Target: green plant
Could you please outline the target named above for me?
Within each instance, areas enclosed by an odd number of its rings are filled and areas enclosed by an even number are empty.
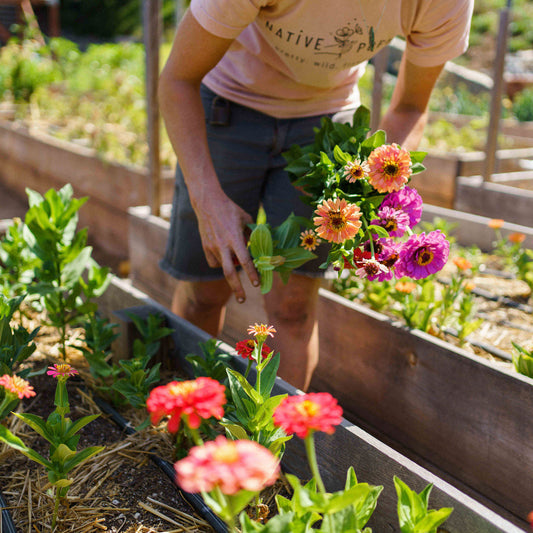
[[[20,368],[21,364],[35,351],[36,347],[34,340],[39,331],[39,327],[35,328],[32,332],[27,331],[23,326],[19,325],[14,328],[11,325],[14,313],[18,310],[25,296],[9,299],[0,294],[0,375],[9,374],[9,375],[16,374],[22,377],[28,376],[32,372],[30,368]]]
[[[227,377],[226,370],[230,365],[232,359],[232,355],[221,353],[218,349],[220,342],[213,338],[199,345],[202,352],[203,356],[193,354],[189,354],[184,358],[192,365],[193,376],[196,378],[201,376],[210,377],[222,383],[226,381]]]
[[[105,447],[95,446],[89,447],[77,452],[77,446],[80,438],[79,431],[100,415],[92,415],[86,416],[74,422],[67,416],[70,412],[66,382],[68,377],[77,372],[65,363],[64,365],[54,365],[48,373],[57,377],[57,382],[54,403],[56,407],[46,420],[39,416],[28,413],[14,413],[14,415],[25,423],[49,443],[49,453],[47,458],[26,445],[21,439],[12,433],[4,426],[0,424],[0,440],[17,450],[30,459],[46,468],[50,484],[55,488],[55,502],[51,528],[54,532],[60,500],[65,497],[73,481],[67,476],[74,468],[102,451]]]
[[[514,367],[516,371],[533,379],[533,350],[529,350],[513,342],[512,343],[516,353],[512,356]]]
[[[141,408],[146,406],[146,401],[150,390],[159,380],[159,372],[160,362],[150,367],[148,366],[152,358],[160,348],[160,340],[171,334],[173,329],[161,326],[165,317],[159,314],[150,314],[146,319],[132,313],[127,314],[133,322],[142,337],[133,341],[133,353],[131,358],[126,360],[120,360],[118,366],[120,370],[113,373],[114,380],[109,388],[123,396],[134,408]]]
[[[394,476],[394,482],[398,498],[398,514],[401,532],[404,533],[437,533],[437,527],[446,521],[453,509],[449,508],[442,508],[438,510],[428,510],[430,493],[433,485],[429,484],[419,494],[412,490],[398,477]]]
[[[512,107],[513,113],[519,121],[533,121],[533,89],[526,89],[520,92],[515,98]]]
[[[19,218],[14,218],[12,223],[7,229],[5,234],[0,241],[0,290],[7,296],[15,296],[19,294],[26,293],[28,285],[33,281],[34,274],[33,270],[37,265],[38,259],[30,250],[27,243],[24,238],[24,224]]]
[[[59,192],[51,188],[43,197],[35,191],[27,189],[30,206],[25,218],[24,236],[30,250],[40,260],[34,269],[34,276],[39,282],[29,285],[30,294],[38,295],[47,312],[47,317],[50,324],[59,330],[62,356],[66,360],[67,325],[79,322],[96,310],[96,305],[92,300],[104,293],[110,281],[108,268],[100,268],[91,257],[92,247],[86,246],[87,238],[87,228],[77,232],[78,211],[88,198],[74,199],[71,185],[67,184]],[[82,276],[87,270],[87,280]]]
[[[287,395],[281,395],[271,396],[280,362],[280,354],[271,352],[263,358],[263,347],[267,335],[273,333],[264,333],[272,328],[257,324],[249,328],[254,331],[256,336],[254,349],[246,371],[244,375],[237,371],[230,368],[226,369],[230,393],[230,408],[220,423],[225,429],[229,437],[233,439],[245,439],[254,440],[271,451],[275,456],[282,457],[284,450],[284,443],[291,438],[274,425],[272,418],[274,411]],[[255,362],[256,378],[254,386],[248,381],[248,374],[253,362]]]

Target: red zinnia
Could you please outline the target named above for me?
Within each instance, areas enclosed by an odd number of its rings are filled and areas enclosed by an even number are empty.
[[[256,345],[255,341],[251,339],[240,341],[236,343],[236,350],[238,354],[242,357],[246,359],[252,359],[252,354]],[[262,348],[262,355],[261,353],[263,359],[267,357],[273,350],[264,344]]]
[[[193,380],[179,382],[175,381],[171,382],[166,385],[157,387],[151,391],[146,403],[153,424],[157,424],[165,416],[170,416],[167,427],[169,432],[174,433],[179,429],[181,417],[185,415],[187,424],[192,428],[198,428],[203,420],[212,416],[218,419],[222,418],[224,413],[223,406],[226,402],[225,387],[217,381],[208,377],[201,377]]]
[[[321,431],[330,434],[334,433],[334,426],[340,424],[342,419],[342,409],[338,404],[336,399],[330,393],[310,393],[297,396],[290,396],[281,402],[275,411],[273,417],[275,425],[281,427],[288,434],[294,433],[302,439],[307,437],[311,433],[315,431]]]

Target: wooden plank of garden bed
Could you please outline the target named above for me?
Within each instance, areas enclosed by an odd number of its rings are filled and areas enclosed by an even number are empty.
[[[431,508],[453,507],[454,511],[446,524],[446,530],[450,533],[480,532],[487,533],[516,533],[523,531],[503,518],[379,441],[344,419],[333,435],[317,435],[317,455],[326,486],[330,491],[342,489],[348,466],[353,466],[360,481],[384,485],[384,490],[380,497],[377,509],[369,524],[375,531],[384,532],[388,531],[395,532],[400,531],[397,523],[396,496],[393,484],[393,476],[397,475],[409,485],[419,491],[430,482],[434,484],[430,502]],[[140,306],[130,310],[142,315],[159,312],[166,316],[168,326],[172,327],[175,349],[174,357],[180,367],[187,368],[184,357],[190,353],[201,354],[198,344],[211,338],[207,333],[171,313],[158,304],[148,306]],[[283,462],[284,468],[304,479],[309,476],[303,443],[300,439],[294,438],[288,443]],[[274,390],[274,394],[299,394],[298,390],[278,378]],[[245,361],[236,356],[234,363],[244,371]],[[220,349],[225,352],[235,353],[230,346],[221,344]]]
[[[523,520],[532,508],[531,493],[533,474],[533,425],[530,420],[533,409],[533,380],[500,368],[462,350],[451,351],[449,345],[421,332],[391,326],[391,322],[383,316],[327,291],[321,291],[319,322],[327,326],[320,329],[320,360],[312,385],[313,389],[331,392],[348,411],[394,441],[404,446]]]

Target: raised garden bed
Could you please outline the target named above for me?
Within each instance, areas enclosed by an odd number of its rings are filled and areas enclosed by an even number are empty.
[[[391,477],[396,474],[418,490],[430,482],[434,484],[431,500],[433,506],[451,506],[456,509],[444,527],[450,532],[481,531],[485,532],[502,531],[509,533],[521,530],[476,501],[387,446],[347,420],[345,420],[332,436],[322,435],[317,441],[319,462],[328,490],[339,490],[343,486],[345,472],[349,466],[354,466],[359,479],[372,483],[383,484],[385,488],[379,500],[378,508],[369,524],[376,531],[397,531],[396,500]],[[165,314],[168,326],[174,330],[172,338],[175,349],[169,356],[176,367],[187,370],[188,364],[184,358],[189,353],[200,353],[198,343],[208,340],[207,334],[171,313],[165,308],[153,302],[150,306],[142,305],[132,309],[137,313],[146,314],[156,311]],[[305,479],[311,475],[307,469],[303,442],[297,439],[293,439],[288,443],[283,462],[285,469]],[[278,377],[274,394],[298,394],[296,390]],[[246,363],[240,358],[236,358],[234,364],[243,371]],[[222,344],[218,348],[225,352],[234,352],[230,346]]]
[[[520,520],[530,512],[529,487],[533,478],[533,430],[529,418],[533,402],[533,381],[510,370],[508,365],[489,361],[428,335],[399,326],[386,316],[369,310],[325,290],[321,290],[319,302],[320,361],[312,386],[318,390],[327,390],[340,399],[343,406],[358,423],[405,452],[426,461],[427,467],[446,474],[452,482],[462,485],[464,489],[485,498],[488,505]],[[174,281],[158,271],[157,262],[163,256],[169,222],[149,215],[147,208],[130,209],[132,235],[136,236],[131,261],[133,283],[165,306],[169,307]],[[230,302],[221,339],[231,343],[240,340],[251,316],[254,321],[267,321],[258,291],[247,285],[247,302],[241,305]],[[452,214],[452,221],[460,221],[461,236],[482,235],[488,249],[494,233],[487,225],[488,219],[439,208],[431,208],[439,215]],[[517,225],[504,224],[504,232],[517,231]],[[524,228],[529,243],[533,237],[531,228]]]
[[[127,209],[131,206],[147,204],[149,192],[148,172],[144,169],[105,162],[92,150],[42,134],[35,136],[25,129],[6,121],[0,121],[0,182],[22,198],[26,197],[25,189],[28,187],[42,193],[51,188],[59,189],[67,183],[72,184],[76,197],[89,196],[88,207],[80,212],[80,225],[90,227],[89,232],[94,243],[109,254],[123,260],[128,259],[128,220]],[[161,201],[170,201],[173,190],[173,172],[167,171],[163,177],[161,189]]]

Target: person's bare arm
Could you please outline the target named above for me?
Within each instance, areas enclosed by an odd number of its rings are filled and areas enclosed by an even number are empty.
[[[409,62],[403,57],[401,63],[397,81],[389,107],[380,124],[380,129],[386,130],[388,142],[395,142],[408,150],[416,150],[421,139],[427,120],[429,98],[439,75],[444,65],[429,67],[421,67]]]
[[[208,148],[204,112],[200,96],[200,84],[205,74],[217,64],[231,44],[231,40],[220,38],[207,32],[196,20],[188,10],[179,26],[168,60],[159,79],[159,97],[161,111],[169,137],[175,151],[186,182],[192,205],[197,215],[202,243],[208,264],[212,267],[221,266],[228,282],[239,301],[244,301],[245,294],[233,262],[235,256],[254,285],[260,281],[246,246],[243,231],[247,223],[253,222],[251,216],[229,199],[222,190],[215,171]]]

